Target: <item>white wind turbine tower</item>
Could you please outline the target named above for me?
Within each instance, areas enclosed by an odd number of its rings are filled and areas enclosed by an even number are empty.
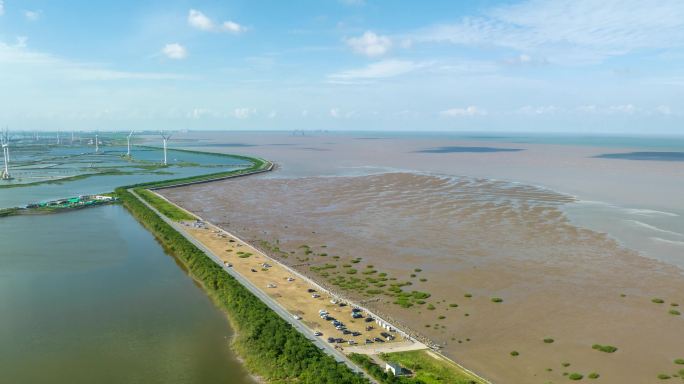
[[[59,129],[57,132],[57,145],[60,145],[61,144],[60,131]]]
[[[96,133],[95,136],[95,152],[98,153],[99,153],[99,142],[98,133]]]
[[[160,134],[163,140],[163,165],[167,165],[167,142],[171,137],[173,135],[169,134],[164,135],[164,131],[160,131],[162,132]]]
[[[127,137],[127,157],[131,158],[131,150],[130,141],[132,136],[134,132],[135,131],[131,131]]]
[[[0,134],[0,141],[3,151],[4,168],[1,175],[0,174],[0,179],[5,180],[10,180],[11,176],[9,172],[9,163],[10,159],[9,150],[9,134],[6,128],[5,131]]]

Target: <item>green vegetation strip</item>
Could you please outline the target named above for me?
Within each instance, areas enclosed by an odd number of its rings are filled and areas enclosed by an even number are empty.
[[[381,354],[381,358],[386,361],[400,365],[404,368],[408,369],[413,376],[413,380],[406,383],[445,384],[478,384],[483,382],[463,371],[457,366],[450,362],[432,357],[425,351],[409,351],[407,352],[401,352]]]
[[[237,335],[233,342],[234,349],[243,357],[247,368],[270,382],[323,383],[367,383],[366,379],[351,371],[346,365],[337,363],[334,359],[321,351],[309,340],[299,333],[288,323],[274,312],[207,256],[128,191],[126,186],[116,190],[123,204],[135,218],[143,224],[158,240],[169,254],[173,255],[184,264],[190,275],[203,285],[204,289],[220,307],[226,310]]]
[[[150,204],[156,208],[157,210],[170,219],[176,221],[191,220],[195,220],[196,217],[179,208],[160,197],[149,190],[140,188],[135,190],[137,194]]]

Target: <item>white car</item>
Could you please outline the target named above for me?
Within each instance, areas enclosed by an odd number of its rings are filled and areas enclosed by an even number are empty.
[[[317,331],[313,333],[315,334],[313,335],[318,336],[322,336],[322,332]]]
[[[301,320],[301,317],[297,315],[293,315],[293,318],[296,320]]]
[[[228,262],[224,262],[224,264],[225,266],[230,268],[231,266],[232,268],[232,263]]]

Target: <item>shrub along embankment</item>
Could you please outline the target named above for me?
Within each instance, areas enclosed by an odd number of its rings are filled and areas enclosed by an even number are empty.
[[[368,383],[367,379],[351,371],[346,365],[338,363],[330,356],[321,351],[309,340],[295,330],[291,325],[281,318],[206,255],[127,190],[132,187],[121,187],[115,191],[128,211],[151,232],[163,246],[168,253],[174,256],[184,264],[191,276],[201,283],[204,288],[217,304],[227,312],[237,334],[232,346],[243,358],[248,369],[268,381],[276,383]],[[254,167],[263,167],[265,162],[258,162]],[[145,187],[151,187],[155,185],[149,184]]]

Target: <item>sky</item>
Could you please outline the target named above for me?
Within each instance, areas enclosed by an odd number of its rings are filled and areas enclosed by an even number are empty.
[[[15,130],[178,130],[358,130],[612,133],[684,135],[684,2],[680,0],[586,0],[462,1],[356,0],[98,1],[0,0],[0,125]]]

